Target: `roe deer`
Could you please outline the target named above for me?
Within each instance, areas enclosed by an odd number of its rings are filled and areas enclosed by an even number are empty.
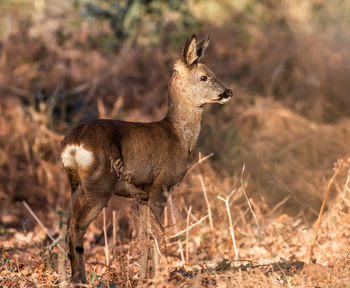
[[[149,240],[141,253],[140,278],[146,278],[148,257],[150,252],[153,262],[153,272],[158,270],[159,260],[158,247],[154,235],[147,230],[148,224],[144,223],[146,214],[155,219],[159,228],[169,192],[182,181],[186,171],[186,166],[189,155],[195,146],[200,130],[201,114],[206,103],[226,103],[232,96],[232,91],[224,86],[207,67],[199,61],[209,43],[208,37],[197,43],[195,35],[191,35],[186,42],[179,59],[174,66],[174,71],[170,81],[169,94],[168,112],[165,118],[159,122],[139,123],[100,119],[87,121],[70,130],[63,140],[61,158],[69,179],[71,187],[71,207],[68,234],[69,258],[71,263],[72,283],[87,283],[84,260],[83,237],[89,225],[97,216],[113,194],[121,196],[140,199],[142,204],[140,208],[140,221],[139,240]]]

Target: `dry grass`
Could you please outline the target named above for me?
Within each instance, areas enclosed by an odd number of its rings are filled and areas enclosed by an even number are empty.
[[[198,149],[192,155],[192,165],[198,161],[198,151],[211,156],[193,167],[180,188],[172,194],[173,210],[167,207],[166,221],[167,251],[161,251],[166,258],[157,277],[152,280],[139,280],[140,287],[350,287],[349,261],[350,213],[349,175],[344,171],[336,178],[314,249],[315,262],[304,266],[313,236],[312,222],[317,216],[327,183],[331,177],[333,164],[349,152],[350,134],[349,86],[348,41],[346,29],[339,29],[336,36],[328,30],[321,31],[312,21],[310,5],[296,10],[295,1],[261,9],[268,19],[240,11],[223,17],[228,24],[224,27],[211,21],[204,22],[203,29],[212,36],[213,44],[208,52],[207,61],[219,77],[236,90],[236,97],[226,107],[212,106],[205,114]],[[82,44],[100,33],[111,33],[105,24],[83,25],[73,31],[72,38],[63,46],[59,46],[52,31],[63,19],[53,17],[33,18],[32,23],[20,20],[0,43],[0,287],[69,287],[69,263],[60,253],[58,247],[50,247],[52,242],[21,204],[24,199],[55,238],[59,235],[64,212],[69,202],[68,183],[59,161],[59,142],[69,127],[85,119],[94,117],[115,118],[133,121],[149,121],[161,119],[166,110],[167,83],[171,73],[171,64],[176,55],[167,52],[165,43],[155,47],[125,47],[118,55],[101,53],[98,49],[82,49]],[[91,226],[86,236],[87,269],[91,286],[114,283],[121,287],[135,287],[138,267],[139,246],[135,239],[134,223],[138,221],[136,202],[113,198],[106,210],[105,226],[101,214]],[[103,225],[111,254],[110,267],[106,266]],[[112,210],[119,224],[112,229]],[[221,0],[229,12],[233,4]],[[67,13],[67,20],[74,18],[74,13]],[[177,231],[184,232],[178,237],[172,237]],[[231,195],[226,205],[222,200]],[[282,20],[279,26],[272,19]]]
[[[162,269],[155,279],[143,282],[142,287],[191,287],[195,285],[202,287],[233,287],[238,285],[242,287],[279,287],[283,286],[294,287],[347,287],[350,280],[348,273],[349,265],[349,245],[347,240],[350,236],[349,215],[349,188],[347,182],[340,184],[339,197],[330,210],[326,212],[315,251],[316,263],[306,264],[308,248],[313,238],[313,228],[305,225],[302,218],[291,217],[284,214],[278,217],[256,216],[261,226],[258,230],[247,206],[243,207],[229,203],[234,216],[233,226],[235,230],[239,256],[239,261],[234,260],[234,252],[230,238],[230,228],[225,217],[225,205],[218,200],[211,199],[211,204],[222,212],[213,214],[215,231],[211,231],[209,222],[203,222],[189,231],[188,245],[188,261],[182,262],[176,242],[168,242],[166,258],[163,262]],[[6,240],[2,242],[1,284],[5,286],[18,277],[24,287],[56,285],[60,282],[67,284],[69,273],[59,276],[53,255],[63,256],[56,247],[38,255],[44,239],[39,237],[39,230],[27,233],[9,229]],[[137,262],[140,248],[136,242],[119,243],[118,252],[108,268],[105,264],[104,247],[103,243],[96,243],[94,234],[98,232],[102,234],[103,226],[99,219],[86,235],[87,269],[92,286],[102,283],[115,283],[123,287],[134,287],[136,283],[138,266]],[[186,215],[181,216],[178,203],[175,212],[180,228],[185,228],[202,216],[201,211],[193,210],[189,222],[185,221]],[[189,188],[185,186],[174,194],[176,201],[182,202],[181,190]],[[4,251],[6,247],[16,247],[16,251]],[[244,199],[243,193],[238,186],[237,193]],[[173,227],[168,227],[166,234],[172,234]],[[204,197],[196,199],[205,203]],[[208,193],[215,193],[211,188]],[[69,263],[65,260],[65,267]]]
[[[268,204],[274,205],[290,195],[287,205],[294,211],[305,215],[308,219],[312,219],[312,215],[318,215],[318,211],[323,194],[324,188],[330,176],[333,164],[337,159],[345,156],[348,151],[348,144],[350,140],[350,120],[345,119],[334,124],[320,124],[301,116],[279,104],[272,101],[257,98],[255,104],[241,113],[236,121],[237,133],[242,142],[241,156],[246,164],[247,170],[251,177],[250,181],[252,191],[259,191],[259,196],[264,198]]]

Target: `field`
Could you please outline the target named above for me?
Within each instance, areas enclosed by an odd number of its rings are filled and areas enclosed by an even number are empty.
[[[350,287],[350,163],[348,154],[350,150],[350,59],[349,48],[350,4],[346,1],[299,0],[279,1],[208,1],[180,0],[122,1],[100,0],[88,1],[16,0],[0,2],[0,287],[70,287],[70,265],[66,255],[65,224],[70,202],[70,190],[67,177],[60,161],[60,142],[69,129],[85,119],[107,118],[144,122],[161,120],[167,112],[167,91],[173,65],[183,44],[190,33],[195,32],[199,37],[209,34],[211,42],[203,60],[234,93],[232,100],[224,105],[214,104],[206,107],[197,146],[191,155],[187,173],[181,186],[170,195],[164,217],[164,242],[160,248],[162,268],[154,279],[139,279],[138,274],[140,250],[143,246],[137,241],[138,201],[115,197],[90,226],[85,236],[85,253],[89,287]],[[316,222],[329,183],[329,195],[319,231]],[[316,229],[319,233],[316,242],[312,245]]]

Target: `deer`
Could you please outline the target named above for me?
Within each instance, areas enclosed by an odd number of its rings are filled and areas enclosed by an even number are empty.
[[[206,65],[200,62],[209,43],[209,36],[204,37],[201,41],[197,41],[196,35],[191,34],[184,45],[179,58],[175,63],[168,90],[168,111],[165,117],[157,122],[142,123],[121,121],[110,119],[98,119],[88,120],[79,124],[68,132],[61,143],[61,159],[70,183],[71,193],[70,214],[68,222],[67,242],[71,267],[71,281],[77,285],[87,283],[84,255],[84,236],[90,223],[94,220],[105,206],[112,195],[136,199],[140,202],[140,227],[138,231],[138,240],[146,245],[141,251],[139,276],[146,279],[149,271],[148,264],[148,258],[152,260],[152,273],[158,270],[160,261],[154,234],[148,228],[147,220],[148,214],[152,218],[156,228],[162,229],[162,217],[169,193],[179,186],[185,175],[190,153],[194,149],[200,132],[202,113],[206,104],[217,103],[224,104],[232,98],[232,90],[226,87],[213,73]]]

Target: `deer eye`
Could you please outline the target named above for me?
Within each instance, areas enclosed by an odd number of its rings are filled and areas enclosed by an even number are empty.
[[[206,76],[201,76],[200,80],[203,81],[207,81],[208,77]]]

